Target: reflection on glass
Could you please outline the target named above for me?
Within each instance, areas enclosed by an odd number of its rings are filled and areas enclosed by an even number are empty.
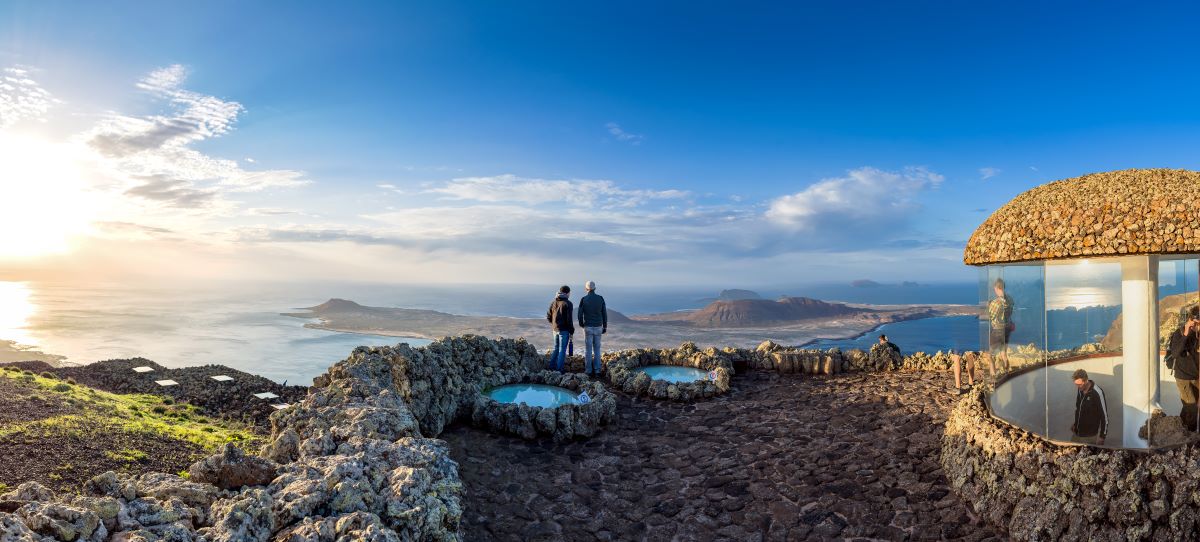
[[[1198,305],[1197,279],[1200,272],[1200,260],[1193,258],[1165,259],[1160,262],[1158,277],[1158,337],[1160,356],[1157,404],[1161,409],[1149,424],[1149,437],[1151,446],[1157,447],[1172,446],[1193,440],[1200,425],[1197,415],[1197,372],[1196,362],[1200,331],[1200,323],[1192,319]]]

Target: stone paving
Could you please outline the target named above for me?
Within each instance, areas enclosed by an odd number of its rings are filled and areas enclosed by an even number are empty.
[[[449,443],[464,485],[463,535],[465,540],[791,540],[880,539],[888,540],[1001,539],[1003,535],[973,520],[960,500],[949,489],[939,464],[940,440],[944,422],[957,398],[948,392],[946,376],[925,373],[854,374],[820,377],[755,372],[734,377],[730,394],[690,405],[619,395],[618,420],[590,439],[556,445],[548,439],[532,442],[456,425],[441,435]]]

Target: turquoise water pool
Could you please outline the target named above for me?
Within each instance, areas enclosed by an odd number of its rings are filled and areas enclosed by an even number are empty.
[[[653,365],[651,366],[640,367],[634,370],[647,373],[654,380],[664,380],[672,383],[691,382],[699,380],[708,380],[708,372],[696,368],[665,365]]]
[[[570,390],[560,387],[541,384],[511,384],[490,389],[485,392],[487,396],[496,401],[506,403],[524,403],[532,407],[550,408],[578,402],[578,394]]]

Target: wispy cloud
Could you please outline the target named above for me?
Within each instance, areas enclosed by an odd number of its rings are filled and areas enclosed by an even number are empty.
[[[451,200],[463,200],[499,203],[520,203],[532,205],[555,203],[585,207],[633,207],[655,200],[678,200],[688,198],[691,192],[680,190],[661,190],[625,189],[608,180],[553,180],[525,178],[508,174],[499,176],[458,178],[426,191]]]
[[[980,180],[987,180],[998,175],[1001,171],[1000,169],[992,167],[983,167],[978,170],[980,175]]]
[[[217,191],[213,189],[200,189],[192,188],[189,182],[170,178],[164,175],[136,176],[142,183],[126,190],[125,194],[163,203],[169,206],[186,209],[195,209],[208,207],[216,201]]]
[[[620,125],[614,122],[608,122],[605,126],[610,134],[616,138],[619,141],[627,142],[634,145],[638,145],[645,139],[643,135],[628,132],[622,129]]]
[[[211,156],[191,148],[193,144],[223,135],[231,131],[244,108],[240,103],[188,90],[182,87],[187,77],[187,70],[181,65],[173,65],[150,72],[136,83],[136,88],[166,101],[171,110],[169,114],[135,117],[112,113],[80,137],[102,156],[111,176],[129,180],[126,194],[168,206],[195,209],[209,207],[227,193],[259,191],[270,188],[299,186],[310,182],[302,171],[277,169],[245,170],[236,161]]]
[[[941,183],[945,177],[923,167],[910,167],[896,173],[868,167],[847,171],[846,176],[822,180],[797,193],[777,198],[771,201],[765,216],[772,222],[799,231],[827,230],[831,232],[864,233],[863,229],[885,228],[875,234],[887,233],[886,225],[908,217],[919,208],[916,201],[918,194]]]
[[[61,102],[31,78],[29,69],[21,67],[8,67],[0,71],[0,129],[10,127],[19,121],[28,119],[37,120],[42,120],[47,112],[55,105]]]

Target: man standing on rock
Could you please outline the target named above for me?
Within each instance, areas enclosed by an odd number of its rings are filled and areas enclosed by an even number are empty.
[[[1181,418],[1184,427],[1191,431],[1197,431],[1198,422],[1197,407],[1198,392],[1197,381],[1200,371],[1198,364],[1200,360],[1200,352],[1198,336],[1200,332],[1200,308],[1192,307],[1187,311],[1184,323],[1172,333],[1168,343],[1167,366],[1172,369],[1182,403]]]
[[[568,346],[571,338],[575,331],[573,323],[573,305],[569,298],[570,289],[568,285],[563,285],[549,307],[546,318],[551,324],[554,331],[555,346],[550,361],[551,368],[558,371],[563,371],[567,355]]]
[[[1005,281],[999,277],[993,284],[995,296],[988,304],[988,313],[990,321],[990,327],[989,344],[992,356],[996,362],[1002,362],[1005,372],[1009,366],[1007,351],[1010,336],[1015,329],[1015,325],[1012,320],[1012,315],[1014,306],[1012,298],[1005,291]],[[988,368],[994,378],[996,370],[994,363],[989,363]]]
[[[1077,389],[1074,423],[1071,427],[1073,441],[1088,444],[1103,445],[1108,427],[1108,419],[1106,398],[1102,389],[1089,379],[1087,372],[1081,368],[1073,373],[1073,381]]]
[[[595,293],[596,283],[588,280],[585,284],[586,295],[581,299],[578,314],[579,325],[585,329],[585,373],[590,376],[599,376],[601,371],[601,335],[607,332],[607,312],[604,298]]]

